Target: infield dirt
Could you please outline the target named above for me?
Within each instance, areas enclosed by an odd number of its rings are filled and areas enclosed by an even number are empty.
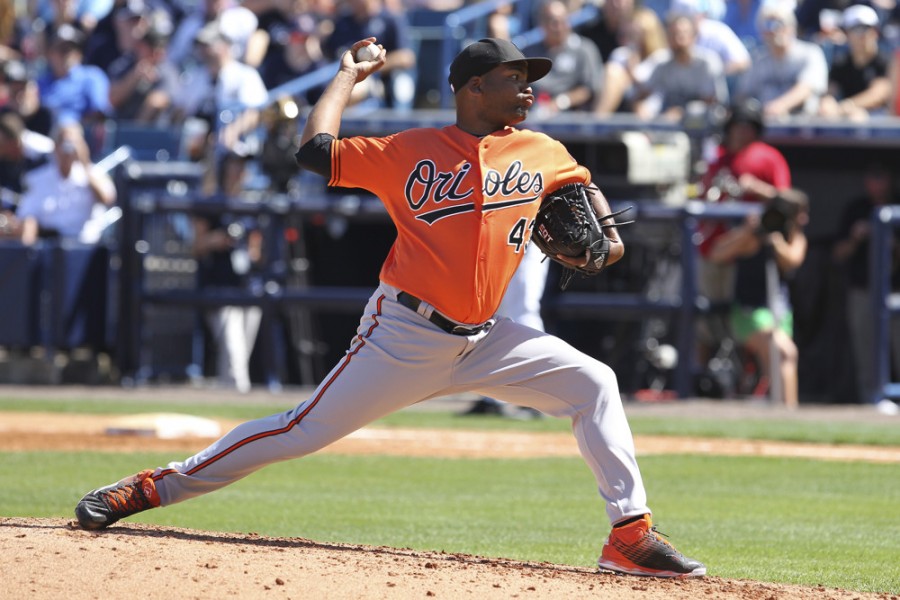
[[[119,524],[101,533],[87,532],[62,519],[0,518],[0,552],[5,557],[0,568],[0,598],[65,598],[71,600],[122,598],[257,598],[328,599],[501,599],[505,598],[623,600],[700,600],[897,600],[896,595],[863,593],[819,587],[813,588],[710,577],[690,580],[655,580],[600,573],[594,569],[455,554],[318,542],[297,538],[272,538],[249,534],[230,534],[135,524]]]

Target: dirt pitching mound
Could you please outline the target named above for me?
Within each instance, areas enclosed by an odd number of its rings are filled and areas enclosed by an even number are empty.
[[[623,600],[695,600],[702,597],[723,600],[897,600],[896,596],[822,588],[809,588],[712,577],[688,580],[658,580],[618,576],[587,568],[404,549],[318,542],[297,538],[272,538],[251,534],[231,534],[124,523],[102,532],[88,532],[63,519],[0,518],[0,579],[3,583],[0,598],[66,598],[70,600],[125,597],[154,598],[203,598],[384,599],[461,598],[486,599],[503,598]]]

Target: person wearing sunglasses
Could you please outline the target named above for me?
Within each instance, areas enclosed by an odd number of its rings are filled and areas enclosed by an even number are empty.
[[[827,91],[828,69],[823,49],[815,44],[797,38],[797,23],[793,11],[779,4],[770,4],[762,7],[758,13],[757,24],[764,42],[760,52],[738,85],[737,100],[752,97],[762,102],[765,116],[779,118],[794,114],[813,114],[817,112],[820,98]]]

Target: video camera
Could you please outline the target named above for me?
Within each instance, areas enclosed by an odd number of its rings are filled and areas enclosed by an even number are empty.
[[[798,190],[783,190],[769,201],[763,211],[760,218],[760,227],[762,233],[780,232],[786,240],[789,240],[800,213],[808,207],[808,200],[806,195]]]

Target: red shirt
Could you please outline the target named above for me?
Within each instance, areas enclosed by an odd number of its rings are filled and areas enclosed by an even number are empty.
[[[528,242],[536,214],[545,193],[569,182],[590,183],[590,172],[574,160],[562,144],[539,132],[509,128],[481,137],[473,136],[452,125],[439,129],[413,129],[382,138],[360,137],[341,139],[332,145],[330,186],[361,187],[380,197],[399,232],[380,274],[381,280],[428,302],[444,315],[463,324],[480,324],[494,315]]]
[[[727,191],[727,186],[723,186],[723,181],[729,179],[737,182],[743,174],[750,174],[780,190],[791,188],[791,174],[785,158],[776,148],[761,141],[755,141],[734,153],[727,152],[724,147],[720,147],[718,158],[708,169],[702,180],[703,188],[707,194],[707,200],[714,201],[737,200],[752,202],[759,202],[763,199],[753,194],[746,194],[738,198],[731,197],[726,194],[719,198],[713,199],[708,196],[710,188],[715,187]],[[728,229],[722,222],[715,220],[707,220],[700,223],[701,242],[700,249],[702,256],[707,256],[711,248],[712,242]]]

